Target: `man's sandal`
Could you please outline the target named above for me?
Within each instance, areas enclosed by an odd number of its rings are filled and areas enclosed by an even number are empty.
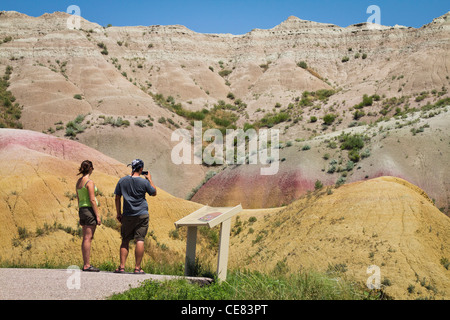
[[[145,274],[145,272],[140,268],[135,268],[134,273],[135,274]]]
[[[120,266],[113,272],[116,273],[125,273],[125,268],[121,268]]]

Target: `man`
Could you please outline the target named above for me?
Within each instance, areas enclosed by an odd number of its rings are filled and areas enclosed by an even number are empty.
[[[133,238],[136,242],[135,255],[136,263],[134,273],[143,274],[144,272],[141,268],[141,263],[144,252],[144,240],[148,230],[149,218],[148,205],[145,197],[147,193],[152,196],[156,196],[156,188],[152,182],[150,174],[146,171],[144,174],[145,179],[139,178],[143,171],[144,163],[141,159],[136,159],[130,164],[132,168],[131,176],[126,176],[120,179],[115,188],[115,202],[118,221],[122,223],[121,230],[122,242],[120,248],[120,265],[114,272],[121,273],[125,272],[125,265],[129,249],[129,243]],[[123,211],[122,213],[121,199],[123,197]]]

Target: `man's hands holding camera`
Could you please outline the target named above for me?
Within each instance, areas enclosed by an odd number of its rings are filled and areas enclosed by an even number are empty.
[[[146,178],[144,179],[151,180],[151,176],[149,172],[150,171],[142,171],[142,172],[141,174]]]

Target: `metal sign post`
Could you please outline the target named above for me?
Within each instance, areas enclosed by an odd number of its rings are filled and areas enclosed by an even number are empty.
[[[185,270],[185,275],[187,276],[192,275],[193,269],[195,266],[195,259],[197,235],[197,226],[207,226],[211,228],[221,224],[219,246],[217,270],[218,278],[222,281],[226,279],[228,258],[230,232],[231,228],[231,218],[238,213],[242,211],[242,206],[240,205],[234,207],[215,207],[205,206],[197,210],[185,217],[175,222],[175,226],[177,227],[188,226],[187,235]]]

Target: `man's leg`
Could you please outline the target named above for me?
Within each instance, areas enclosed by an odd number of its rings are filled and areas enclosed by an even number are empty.
[[[135,272],[140,272],[141,274],[141,263],[143,258],[144,252],[144,241],[147,234],[149,222],[149,216],[147,215],[143,215],[138,217],[138,220],[134,236],[136,242],[135,253],[136,264],[135,267]]]
[[[122,240],[122,242],[120,248],[120,268],[125,268],[125,265],[127,258],[129,250],[129,240]]]
[[[141,268],[141,264],[144,253],[144,241],[139,240],[137,242],[136,240],[135,255],[136,262],[135,269],[140,270]]]

